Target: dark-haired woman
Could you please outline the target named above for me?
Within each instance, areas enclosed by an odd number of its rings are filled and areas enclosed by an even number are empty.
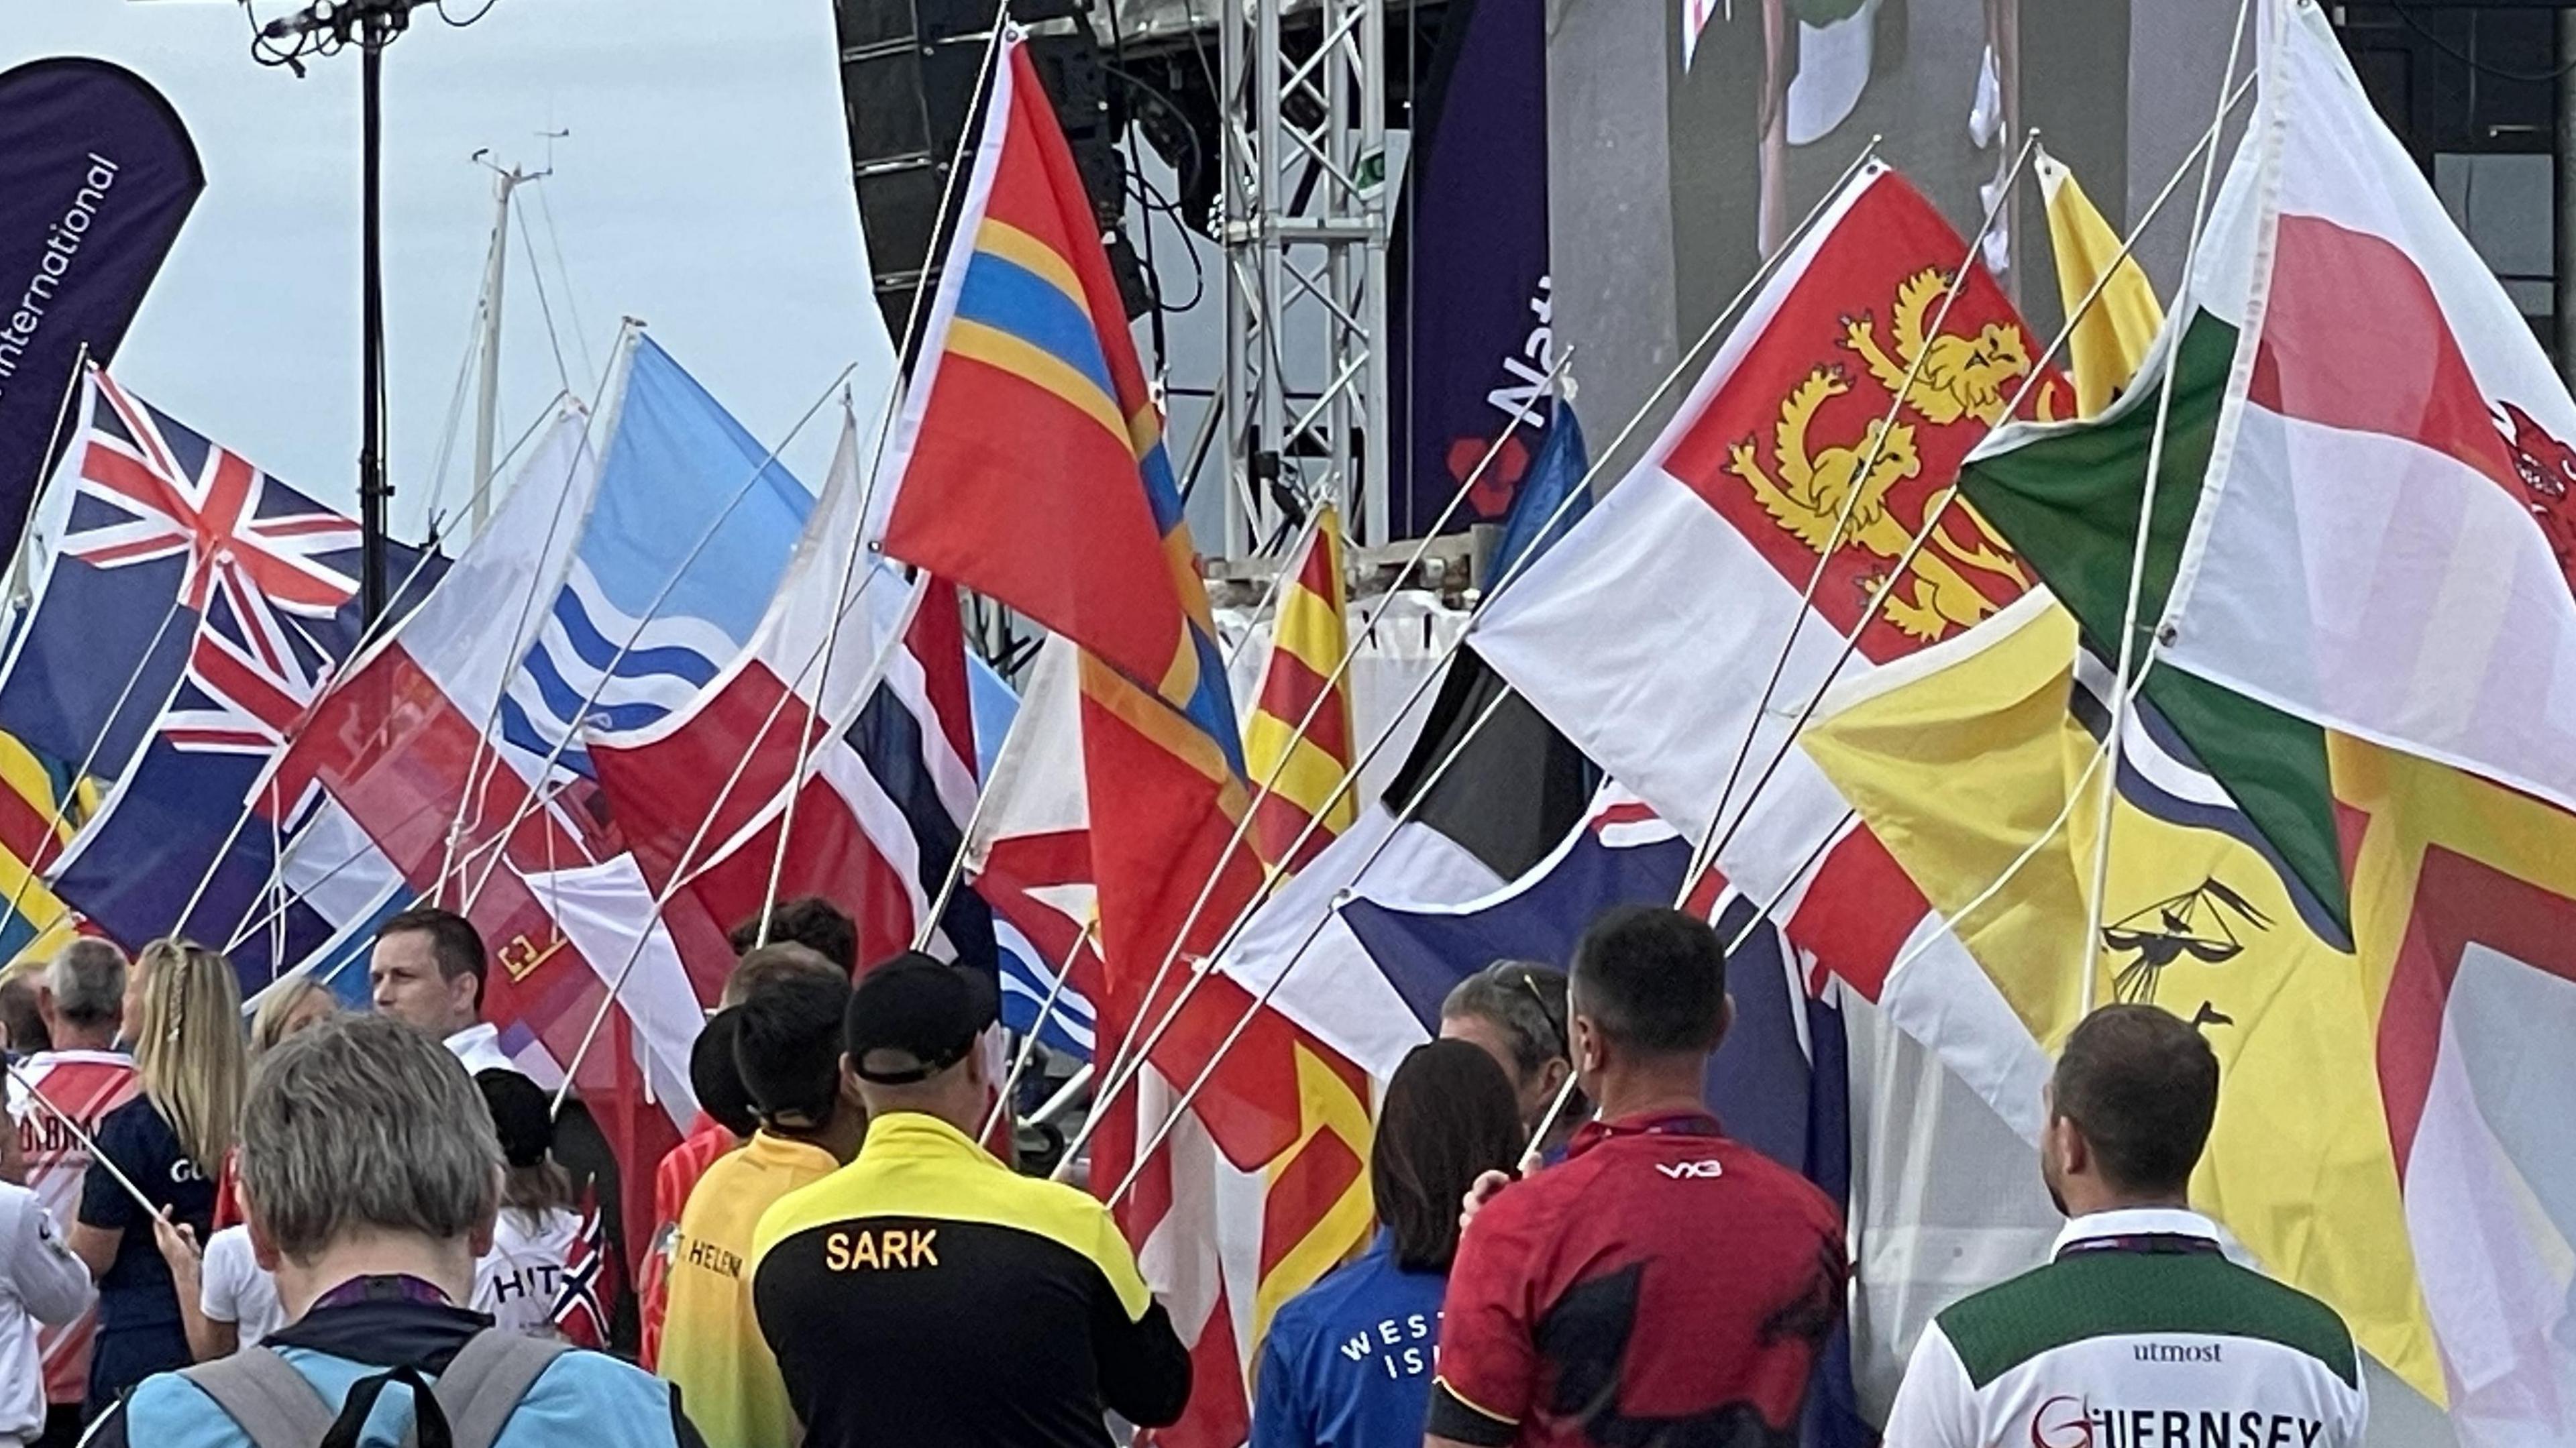
[[[1470,1184],[1486,1170],[1509,1170],[1524,1146],[1513,1084],[1488,1052],[1463,1040],[1439,1040],[1414,1049],[1394,1073],[1381,1106],[1370,1162],[1371,1189],[1381,1230],[1371,1249],[1285,1305],[1273,1321],[1258,1368],[1251,1448],[1413,1448],[1422,1441],[1446,1280],[1460,1235],[1458,1203]]]

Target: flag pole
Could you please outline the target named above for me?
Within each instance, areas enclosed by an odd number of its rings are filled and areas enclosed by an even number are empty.
[[[2212,182],[2218,169],[2215,145],[2204,157],[2176,300],[2173,349],[2168,351],[2156,403],[2118,643],[2115,679],[2125,680],[2134,665],[2146,563],[2176,383],[2181,330],[2189,325],[2193,279],[2206,224]],[[2124,754],[2131,690],[2116,687],[2106,738],[2111,767],[2102,783],[2087,913],[2079,1004],[2083,1014],[2090,1015],[2096,1000],[2120,761]],[[2224,70],[2218,109],[2211,128],[2214,134],[2232,108],[2234,76],[2253,0],[2240,0]]]
[[[63,1125],[94,1162],[104,1166],[116,1183],[141,1207],[148,1218],[161,1216],[164,1208],[147,1198],[130,1177],[100,1148],[92,1135],[59,1106],[48,1099],[14,1062],[0,1062],[8,1077],[18,1085],[33,1102]]]
[[[1545,519],[1535,536],[1544,538],[1563,524],[1578,502],[1589,498],[1591,485],[1709,345],[1764,284],[1792,248],[1786,245],[1765,259],[1668,372]],[[1347,772],[1335,795],[1349,788],[1389,740],[1464,643],[1484,609],[1524,572],[1538,554],[1533,549],[1518,556],[1476,603],[1465,629],[1443,649],[1383,729]],[[1872,163],[1880,138],[1874,135],[1790,233],[1791,244],[1803,236],[1852,180]],[[1116,1074],[1127,1054],[1125,1040],[1101,1075],[1102,1089],[1093,1107],[1095,1115],[1138,1073]],[[1245,925],[1276,883],[1274,876],[1247,903],[1210,959],[1217,958]],[[1194,975],[1149,1037],[1146,1050],[1159,1040],[1201,978]],[[1293,857],[1316,830],[1320,816],[1310,821],[1287,851]],[[1166,971],[1158,970],[1144,998],[1149,1003],[1160,987]]]
[[[1805,586],[1720,791],[1709,828],[1696,841],[1685,876],[1685,892],[1708,865],[1710,848],[1716,838],[1716,820],[1722,819],[1811,611],[1813,602],[1847,533],[1865,487],[1850,487]],[[2037,145],[2040,131],[2032,127],[2015,155],[1949,283],[1925,336],[1937,338],[1978,264],[1981,250],[2012,198],[2019,177]],[[1880,462],[1906,403],[1933,351],[1928,345],[1920,349],[1893,394],[1869,450],[1852,477],[1865,480]],[[1864,602],[1864,626],[1893,590],[1893,582]]]
[[[2203,147],[2214,147],[2223,127],[2224,116],[2253,84],[2250,74],[2231,93],[2219,119],[2190,150],[2082,300],[2033,367],[2004,410],[2007,417],[2017,412],[2041,379],[2041,369],[2049,365],[2094,306],[2123,261],[2185,177]],[[1705,853],[1710,860],[1721,856],[1762,790],[1774,776],[1821,703],[1827,688],[1821,684],[1801,707],[1731,821],[1713,821],[1711,828],[1723,827]],[[1885,575],[1891,583],[1903,577],[1959,495],[1955,487],[1942,492]],[[1872,618],[1866,615],[1843,637],[1841,648],[1824,678],[1828,685],[1857,650],[1859,640]]]
[[[932,289],[916,283],[908,303],[903,335],[896,339],[897,383],[889,392],[870,454],[870,465],[860,510],[862,532],[872,511],[874,493],[904,391],[900,370],[920,343],[925,322],[924,302]],[[803,734],[757,929],[757,944],[767,944],[793,820],[807,764],[814,710],[820,708],[823,685],[818,681],[815,703]],[[963,129],[953,148],[934,218],[933,249],[939,240],[937,229],[944,224],[950,229],[949,246],[955,246],[957,218],[951,216],[970,143],[978,146],[997,121],[988,114],[981,129]],[[990,97],[1003,44],[1012,33],[1006,0],[996,6],[965,114],[971,119]],[[981,791],[936,898],[917,927],[913,950],[924,948],[953,891],[973,825],[984,807]],[[847,606],[833,618],[827,634],[835,638]],[[854,544],[850,567],[866,547]],[[824,669],[828,681],[830,645],[827,641]]]

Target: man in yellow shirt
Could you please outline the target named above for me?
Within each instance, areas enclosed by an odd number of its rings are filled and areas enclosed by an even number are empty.
[[[765,974],[733,1011],[736,1063],[760,1124],[746,1146],[715,1161],[688,1196],[673,1249],[668,1306],[658,1367],[661,1375],[679,1387],[685,1409],[711,1448],[785,1448],[801,1436],[778,1365],[757,1324],[748,1269],[756,1226],[771,1204],[798,1187],[823,1178],[854,1157],[866,1130],[864,1109],[839,1072],[840,1036],[850,985],[840,970],[806,947],[780,944],[759,951],[799,957],[804,968]]]

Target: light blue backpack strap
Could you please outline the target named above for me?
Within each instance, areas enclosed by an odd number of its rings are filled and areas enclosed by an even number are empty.
[[[334,1425],[335,1412],[303,1374],[267,1347],[254,1346],[219,1359],[186,1368],[180,1375],[206,1394],[231,1417],[257,1448],[316,1448]]]
[[[498,1328],[487,1328],[468,1341],[437,1378],[432,1390],[451,1429],[452,1448],[494,1448],[506,1424],[541,1375],[571,1347],[560,1340],[535,1338]]]

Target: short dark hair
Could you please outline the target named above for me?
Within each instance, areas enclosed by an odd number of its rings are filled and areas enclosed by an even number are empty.
[[[842,1023],[852,989],[847,981],[835,974],[795,973],[764,980],[731,1013],[737,1017],[733,1056],[738,1074],[763,1123],[795,1130],[812,1130],[829,1123],[838,1102]]]
[[[837,966],[846,976],[856,970],[858,955],[857,931],[852,917],[821,896],[807,896],[780,902],[770,910],[767,942],[803,944]],[[728,941],[738,955],[750,952],[761,939],[761,918],[756,914],[730,930]]]
[[[2099,1008],[2077,1025],[2063,1047],[2052,1078],[2054,1114],[2072,1121],[2089,1146],[2105,1183],[2125,1192],[2183,1192],[2202,1153],[2215,1117],[2220,1071],[2215,1053],[2194,1026],[2154,1005],[2119,1004]]]
[[[1600,915],[1577,945],[1569,986],[1575,1008],[1616,1045],[1650,1055],[1704,1054],[1714,1049],[1724,1031],[1726,990],[1724,950],[1710,924],[1695,914],[1663,907],[1625,905]]]
[[[386,921],[377,931],[377,941],[412,931],[429,935],[432,953],[443,981],[452,981],[460,975],[471,975],[476,981],[475,1005],[481,1007],[489,961],[484,943],[475,927],[460,914],[436,906],[422,906],[403,911]]]
[[[1516,960],[1498,960],[1462,980],[1444,997],[1440,1012],[1442,1019],[1472,1018],[1487,1021],[1502,1031],[1512,1048],[1517,1073],[1524,1079],[1543,1068],[1550,1059],[1570,1059],[1566,1022],[1567,979],[1564,973],[1542,964]]]
[[[1393,1235],[1398,1264],[1407,1271],[1447,1271],[1458,1249],[1461,1199],[1478,1176],[1489,1170],[1511,1170],[1523,1147],[1517,1097],[1500,1064],[1473,1042],[1452,1039],[1429,1042],[1410,1051],[1388,1082],[1371,1151],[1369,1182],[1377,1217]]]
[[[811,947],[795,941],[776,941],[743,953],[726,981],[721,995],[726,1005],[739,1005],[753,992],[772,980],[803,974],[847,982],[851,975]]]
[[[739,1023],[738,1008],[727,1008],[710,1018],[693,1045],[689,1069],[692,1089],[702,1110],[737,1137],[747,1137],[757,1128],[757,1114],[734,1061],[734,1042]]]
[[[0,1035],[4,1035],[7,1048],[15,1053],[28,1054],[51,1049],[51,1040],[40,1010],[36,987],[30,971],[0,981]]]

